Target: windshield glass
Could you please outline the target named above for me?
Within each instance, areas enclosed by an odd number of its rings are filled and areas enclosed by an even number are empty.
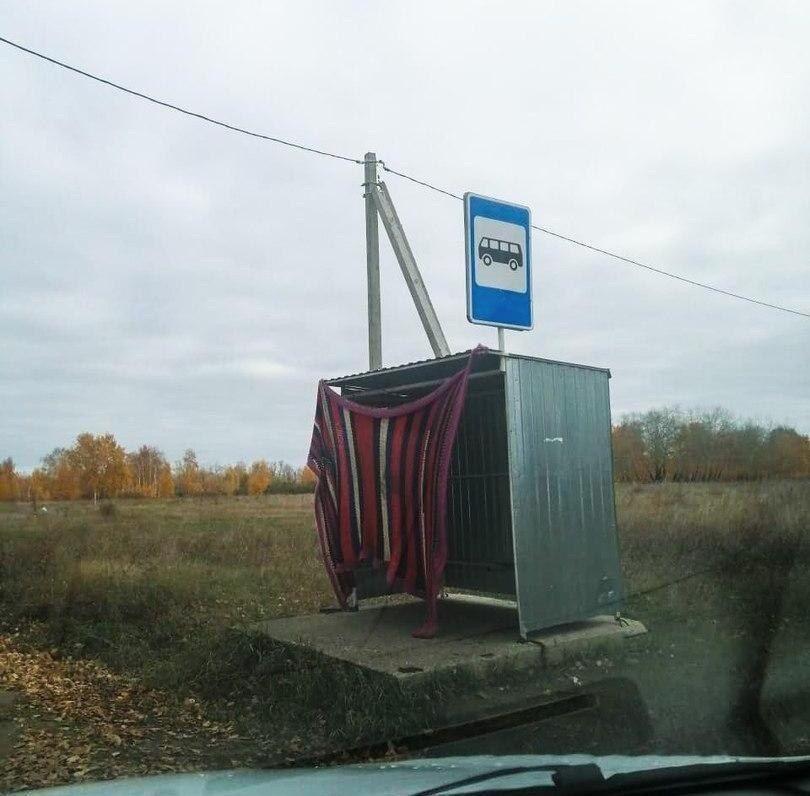
[[[804,109],[810,83],[810,6],[701,4],[570,8],[518,2],[479,7],[302,3],[279,9],[170,3],[148,10],[92,1],[79,7],[9,1],[0,49],[4,94],[0,386],[0,792],[171,773],[511,755],[786,756],[810,754],[810,549],[810,295],[806,276],[809,148]]]

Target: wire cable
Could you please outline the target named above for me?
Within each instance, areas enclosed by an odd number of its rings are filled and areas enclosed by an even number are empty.
[[[147,95],[63,62],[1,36],[0,42],[71,72],[151,103],[229,130],[303,151],[356,164],[363,165],[364,160],[312,147],[277,137],[249,130]],[[810,313],[764,301],[730,291],[656,267],[537,225],[531,225],[534,230],[617,260],[678,281],[732,298],[767,308],[810,319]],[[461,201],[463,196],[388,166],[383,160],[377,160],[383,170],[415,184],[451,198]]]
[[[650,265],[575,239],[533,224],[532,228],[541,232],[595,252],[600,253],[628,264],[698,287],[730,297],[768,308],[796,315],[801,317],[810,318],[810,313],[767,302],[736,293],[674,273]]]
[[[556,238],[617,260],[678,281],[736,299],[751,303],[756,305],[810,319],[810,313],[760,300],[711,285],[656,267],[554,231],[550,229],[532,224],[532,229]],[[463,200],[462,196],[389,167],[384,161],[378,161],[382,168],[386,171],[416,184],[457,200]]]
[[[0,42],[67,70],[143,100],[226,129],[307,152],[362,165],[363,160],[308,146],[277,137],[245,129],[237,126],[153,97],[78,68],[36,51],[1,36]]]
[[[439,193],[463,202],[463,197],[450,191],[441,188],[389,167],[383,160],[376,161],[385,171],[405,179],[411,182]]]

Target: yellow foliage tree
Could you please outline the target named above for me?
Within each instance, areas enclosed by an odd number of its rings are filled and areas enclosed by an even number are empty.
[[[316,478],[315,473],[307,466],[303,466],[299,474],[299,481],[301,485],[306,486],[313,486],[316,482]]]
[[[178,493],[182,496],[188,496],[199,495],[203,489],[202,477],[196,455],[192,448],[185,451],[183,458],[178,464],[176,470],[175,481]]]
[[[74,445],[69,451],[68,459],[77,473],[82,494],[87,497],[93,497],[94,501],[101,497],[112,497],[118,495],[125,487],[129,479],[129,474],[125,451],[116,441],[112,434],[107,434],[95,436],[89,433],[83,433],[78,436]]]
[[[10,457],[0,463],[0,501],[16,501],[19,497],[19,484],[13,461]]]
[[[57,500],[74,500],[81,497],[81,490],[78,475],[70,466],[68,462],[61,462],[51,477],[50,490],[52,499]]]
[[[271,468],[263,458],[252,463],[247,480],[247,491],[249,495],[254,495],[263,494],[269,486],[272,480]]]
[[[244,464],[240,462],[236,465],[232,466],[226,468],[223,474],[223,492],[228,495],[237,495],[247,483],[247,470]]]
[[[613,427],[612,432],[612,439],[614,462],[614,474],[617,481],[628,481],[645,480],[647,469],[644,444],[640,434],[635,427],[628,425]]]
[[[132,482],[129,491],[134,494],[144,497],[157,497],[159,492],[159,482],[161,475],[168,464],[162,452],[155,447],[146,445],[142,445],[136,452],[127,454],[127,460]]]
[[[78,473],[71,461],[69,449],[56,448],[43,459],[43,469],[48,479],[50,498],[56,500],[73,500],[81,497],[81,487]]]
[[[769,473],[773,476],[789,478],[796,478],[807,477],[810,473],[808,466],[810,462],[810,441],[791,428],[777,427],[770,432],[767,442],[767,459]]]
[[[162,468],[159,474],[157,484],[157,497],[162,498],[166,498],[173,497],[175,493],[175,487],[170,468],[168,464],[165,464]]]
[[[50,499],[49,486],[49,479],[45,471],[38,468],[32,472],[28,480],[28,494],[26,497],[35,505],[38,501]]]

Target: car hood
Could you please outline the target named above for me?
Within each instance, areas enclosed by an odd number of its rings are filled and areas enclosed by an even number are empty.
[[[513,755],[509,756],[483,756],[418,759],[317,768],[249,769],[166,775],[49,788],[35,791],[41,796],[134,796],[253,796],[270,794],[282,796],[317,796],[371,793],[387,796],[400,796],[449,784],[494,771],[519,767],[597,765],[606,779],[613,775],[697,765],[796,760],[810,760],[810,758],[747,758],[724,756],[610,756],[596,757],[585,755]],[[491,789],[551,784],[551,772],[520,772],[487,781],[484,787]],[[468,785],[451,792],[475,792],[475,788]]]

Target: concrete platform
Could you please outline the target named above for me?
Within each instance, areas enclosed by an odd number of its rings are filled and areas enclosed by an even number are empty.
[[[428,640],[413,639],[410,633],[424,621],[425,606],[420,600],[407,600],[390,604],[362,606],[359,611],[308,615],[267,621],[257,626],[260,631],[283,643],[305,646],[317,652],[394,678],[404,686],[445,673],[468,674],[481,679],[553,667],[573,658],[599,654],[620,649],[623,638],[647,632],[640,622],[625,619],[621,625],[611,616],[598,616],[589,620],[555,628],[524,642],[519,636],[516,610],[503,602],[460,599],[443,599],[439,605],[440,630],[436,638]]]

